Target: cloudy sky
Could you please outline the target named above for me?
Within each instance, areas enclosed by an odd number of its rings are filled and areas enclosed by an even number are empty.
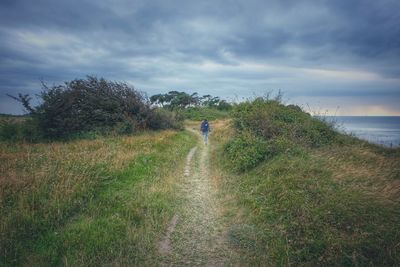
[[[400,115],[400,0],[271,0],[259,1],[247,0],[161,1],[143,0],[70,0],[66,1],[42,0],[0,0],[0,113],[22,113],[21,107],[5,94],[29,93],[33,95],[41,91],[41,79],[50,85],[90,75],[126,82],[149,95],[177,90],[210,94],[234,101],[249,97],[263,95],[272,90],[282,90],[287,103],[296,103],[311,111],[323,113],[327,111],[341,115]]]

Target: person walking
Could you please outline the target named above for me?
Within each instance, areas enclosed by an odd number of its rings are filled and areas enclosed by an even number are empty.
[[[201,124],[200,129],[201,132],[203,136],[205,146],[206,145],[208,144],[208,134],[210,130],[210,127],[208,122],[207,119],[204,119]]]

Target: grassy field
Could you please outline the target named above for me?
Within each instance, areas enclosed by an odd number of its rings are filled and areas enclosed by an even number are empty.
[[[158,262],[156,242],[172,215],[176,201],[176,171],[183,168],[184,158],[193,144],[194,137],[186,132],[165,131],[134,136],[98,138],[94,140],[86,140],[40,144],[14,143],[0,143],[0,265],[9,266],[21,265],[36,266],[51,266],[55,265],[76,266],[122,265],[153,265]]]
[[[213,133],[214,148],[212,154],[212,168],[218,178],[221,196],[227,204],[226,215],[232,223],[228,235],[230,245],[241,252],[242,264],[256,266],[400,266],[400,149],[392,150],[378,147],[344,136],[342,142],[314,148],[299,146],[291,146],[285,151],[261,163],[251,170],[237,172],[226,155],[226,143],[235,136],[232,125],[222,123]]]
[[[330,126],[315,120],[295,107],[285,106],[275,101],[260,101],[239,106],[232,120],[216,120],[211,122],[210,145],[205,149],[200,147],[192,160],[191,179],[183,176],[186,154],[198,141],[196,136],[188,131],[171,131],[149,132],[134,136],[118,136],[98,137],[92,140],[79,140],[43,143],[0,142],[0,266],[158,266],[166,260],[158,251],[158,244],[173,217],[178,216],[177,230],[172,235],[173,262],[198,262],[181,259],[179,255],[186,255],[188,260],[201,259],[202,264],[210,261],[208,249],[213,248],[225,264],[252,266],[400,266],[400,149],[387,149],[333,132]],[[186,128],[198,131],[199,121],[186,122]],[[212,239],[216,224],[220,226],[218,238]],[[206,240],[219,240],[209,246]],[[186,253],[176,253],[180,248]],[[198,249],[194,251],[189,244]]]

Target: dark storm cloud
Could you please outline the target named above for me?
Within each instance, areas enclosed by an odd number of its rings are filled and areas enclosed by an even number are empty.
[[[0,112],[18,112],[19,108],[11,109],[11,99],[4,97],[6,93],[36,93],[40,91],[40,79],[52,84],[87,75],[103,76],[109,79],[127,81],[151,94],[172,89],[189,90],[230,97],[234,94],[245,96],[273,88],[283,89],[293,99],[304,97],[346,97],[361,96],[355,105],[362,105],[380,97],[380,103],[387,102],[387,111],[400,113],[400,109],[393,105],[393,99],[400,100],[400,6],[400,2],[396,0],[282,1],[137,1],[125,0],[111,1],[79,0],[62,1],[40,0],[34,1],[2,0],[0,6]]]

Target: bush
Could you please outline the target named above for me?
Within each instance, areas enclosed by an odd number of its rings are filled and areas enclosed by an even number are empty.
[[[258,165],[260,162],[269,157],[271,157],[275,154],[275,150],[272,145],[269,144],[264,140],[248,132],[243,132],[228,142],[225,146],[225,150],[227,158],[228,158],[230,167],[235,171],[240,172],[250,169]]]
[[[170,128],[175,129],[183,129],[183,117],[178,114],[178,113],[170,111],[161,108],[157,108],[153,110],[152,115],[149,119],[149,128],[152,129],[166,129]]]
[[[0,141],[28,141],[32,142],[37,141],[41,139],[42,135],[36,120],[34,120],[31,118],[21,118],[17,119],[13,118],[4,118],[0,120]]]
[[[28,95],[19,95],[19,98],[13,97],[22,103],[27,110],[31,112],[32,119],[38,127],[39,132],[46,138],[61,138],[84,135],[85,132],[89,132],[127,134],[140,130],[149,129],[156,129],[177,128],[179,123],[178,119],[175,115],[155,110],[150,107],[150,103],[146,96],[136,90],[125,83],[108,81],[103,78],[99,79],[89,76],[85,79],[77,79],[60,85],[49,87],[43,85],[43,90],[40,95],[42,102],[38,107],[31,107],[29,103],[30,99]],[[9,131],[13,132],[14,130],[10,128]]]
[[[252,102],[247,102],[237,105],[233,111],[234,123],[235,128],[239,131],[248,130],[254,134],[266,140],[274,139],[280,136],[284,136],[289,139],[301,144],[309,146],[316,147],[327,144],[332,143],[337,135],[332,126],[322,121],[321,121],[302,111],[300,107],[292,105],[286,106],[276,100],[271,100],[258,98]]]
[[[85,80],[81,79],[74,80],[59,86],[54,86],[50,88],[46,87],[41,96],[43,103],[35,109],[33,114],[38,120],[41,127],[44,131],[46,136],[53,137],[67,136],[75,133],[94,130],[98,128],[107,127],[112,127],[121,122],[128,121],[138,129],[143,129],[147,128],[146,119],[150,113],[150,109],[143,95],[124,83],[106,81],[105,79],[98,79],[94,77],[89,77]]]
[[[254,167],[264,160],[281,153],[299,154],[304,153],[304,149],[326,145],[336,141],[338,133],[334,131],[333,126],[321,121],[302,111],[300,107],[293,105],[286,106],[280,103],[279,99],[271,100],[262,98],[258,98],[253,101],[241,103],[235,106],[232,114],[234,127],[236,131],[236,135],[232,140],[228,142],[225,148],[226,156],[232,169],[238,171],[248,170]]]
[[[12,140],[16,138],[19,134],[20,130],[20,127],[21,123],[16,123],[15,121],[7,120],[2,120],[0,126],[0,136],[1,140]]]
[[[125,122],[121,122],[117,123],[116,127],[115,128],[116,133],[122,135],[130,134],[134,132],[134,126],[131,122],[127,121],[123,121]]]

